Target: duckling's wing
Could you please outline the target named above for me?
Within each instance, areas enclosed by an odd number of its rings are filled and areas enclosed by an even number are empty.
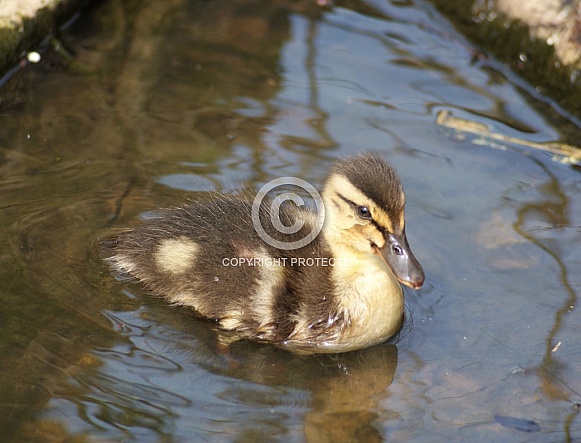
[[[281,338],[291,332],[276,322],[273,305],[285,291],[286,273],[282,261],[269,266],[267,261],[281,256],[273,248],[262,240],[253,227],[251,201],[230,197],[225,197],[197,203],[164,212],[160,217],[151,220],[106,242],[106,259],[117,272],[141,281],[155,295],[162,296],[172,303],[191,307],[202,317],[213,320],[221,327],[266,340]]]
[[[262,341],[295,343],[309,341],[316,342],[331,340],[337,325],[337,315],[331,313],[336,305],[333,295],[334,289],[329,267],[311,260],[330,257],[330,250],[319,236],[301,248],[286,250],[283,246],[304,237],[317,221],[317,215],[293,205],[282,207],[278,215],[283,224],[290,226],[297,222],[303,223],[300,231],[289,234],[280,232],[274,225],[269,204],[262,206],[259,213],[260,224],[269,237],[259,236],[252,220],[252,201],[230,197],[223,197],[166,211],[159,216],[109,241],[107,260],[116,271],[141,281],[150,291],[172,303],[192,307],[199,316],[215,321],[220,328],[237,331],[243,336]],[[283,244],[273,244],[272,239]]]

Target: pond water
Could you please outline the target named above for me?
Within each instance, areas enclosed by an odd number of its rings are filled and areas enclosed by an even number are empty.
[[[41,64],[28,66],[2,88],[0,115],[0,434],[16,441],[134,442],[245,441],[381,441],[448,442],[581,441],[581,318],[578,302],[581,285],[581,171],[536,147],[549,142],[576,144],[581,128],[553,103],[467,43],[430,5],[419,1],[346,1],[328,2],[246,0],[141,2],[108,0],[87,11],[61,36],[62,47],[45,51]],[[117,281],[99,259],[98,240],[138,218],[214,190],[227,193],[241,186],[254,188],[280,176],[298,176],[319,187],[333,159],[365,149],[381,153],[399,170],[407,195],[407,231],[412,249],[426,271],[427,281],[420,291],[405,290],[408,321],[398,339],[366,350],[338,355],[299,356],[265,345],[237,342],[226,352],[219,351],[213,331],[185,310],[169,306],[134,285]],[[486,125],[495,138],[442,124],[442,113]]]

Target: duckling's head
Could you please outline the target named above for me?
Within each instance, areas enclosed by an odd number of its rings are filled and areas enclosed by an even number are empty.
[[[424,281],[423,269],[412,253],[406,237],[404,215],[405,197],[399,177],[393,168],[381,157],[371,154],[364,154],[353,157],[346,158],[337,162],[331,170],[325,184],[322,195],[325,207],[325,224],[323,232],[327,241],[332,245],[339,245],[342,250],[352,251],[355,255],[366,254],[376,254],[383,259],[400,282],[415,289],[419,289]]]

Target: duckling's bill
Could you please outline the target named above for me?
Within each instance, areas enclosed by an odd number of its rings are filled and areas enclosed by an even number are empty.
[[[395,275],[399,282],[414,289],[419,289],[423,285],[425,278],[424,272],[420,264],[413,254],[407,240],[405,228],[400,235],[391,234],[387,234],[386,242],[382,248],[376,248],[376,252],[386,263]]]

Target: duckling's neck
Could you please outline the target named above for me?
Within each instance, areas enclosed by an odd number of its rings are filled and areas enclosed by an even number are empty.
[[[401,326],[403,318],[404,302],[402,288],[393,273],[378,255],[358,251],[347,245],[341,238],[340,232],[334,227],[327,225],[322,233],[330,248],[335,261],[333,269],[333,278],[339,309],[344,312],[348,322],[341,339],[348,347],[354,349],[380,343],[395,334]]]

